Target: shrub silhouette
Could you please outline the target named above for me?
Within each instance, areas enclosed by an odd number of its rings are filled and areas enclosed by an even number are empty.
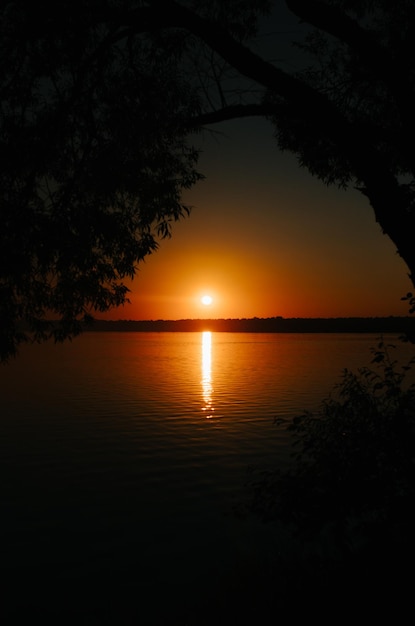
[[[415,384],[407,381],[409,371],[414,359],[404,366],[400,366],[391,356],[394,346],[386,345],[382,339],[373,351],[373,367],[363,368],[354,373],[345,369],[341,382],[315,413],[307,412],[291,420],[277,419],[279,427],[288,428],[293,438],[292,462],[288,468],[256,473],[250,484],[253,495],[249,509],[267,521],[279,521],[289,525],[298,538],[316,543],[330,544],[331,555],[335,557],[372,552],[382,541],[382,550],[389,548],[393,551],[410,541],[414,519],[413,504],[415,493]]]

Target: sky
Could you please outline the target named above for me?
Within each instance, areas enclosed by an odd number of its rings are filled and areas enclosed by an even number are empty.
[[[412,289],[406,266],[397,254],[394,246],[375,222],[373,211],[365,197],[354,189],[346,191],[326,186],[299,167],[293,154],[280,152],[274,138],[271,124],[264,119],[242,119],[215,126],[215,134],[207,134],[197,140],[202,151],[198,169],[207,177],[184,195],[184,201],[193,207],[190,216],[174,225],[172,238],[161,241],[159,249],[142,263],[132,284],[129,304],[100,316],[106,319],[165,319],[283,317],[330,317],[407,315],[409,307],[400,298]],[[276,21],[287,37],[293,23]],[[212,303],[206,306],[200,302],[203,295],[211,295]],[[294,60],[285,49],[282,53],[287,64]],[[263,43],[272,32],[269,20]]]

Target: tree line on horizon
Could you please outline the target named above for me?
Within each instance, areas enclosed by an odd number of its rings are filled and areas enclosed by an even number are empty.
[[[404,333],[406,337],[415,335],[415,318],[409,316],[405,317],[386,317],[306,318],[285,318],[279,316],[267,318],[227,318],[205,319],[157,320],[96,320],[84,328],[88,331],[133,331],[180,332],[195,331],[199,332],[209,330],[215,332],[330,332],[389,333]]]

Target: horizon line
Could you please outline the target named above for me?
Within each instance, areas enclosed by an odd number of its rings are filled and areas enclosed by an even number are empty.
[[[340,316],[317,316],[313,317],[309,316],[299,316],[287,317],[281,316],[255,317],[241,317],[237,318],[233,317],[203,318],[155,318],[147,319],[125,318],[111,319],[97,318],[93,317],[92,321],[107,322],[181,322],[196,321],[200,322],[219,321],[250,321],[273,320],[283,321],[298,320],[362,320],[385,319],[415,319],[411,314],[403,315],[397,315],[391,314],[389,315],[368,315],[364,316],[360,315]]]

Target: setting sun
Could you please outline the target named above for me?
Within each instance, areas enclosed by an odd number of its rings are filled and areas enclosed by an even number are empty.
[[[201,303],[204,305],[208,306],[208,305],[212,304],[212,297],[208,295],[204,295],[201,299]]]

